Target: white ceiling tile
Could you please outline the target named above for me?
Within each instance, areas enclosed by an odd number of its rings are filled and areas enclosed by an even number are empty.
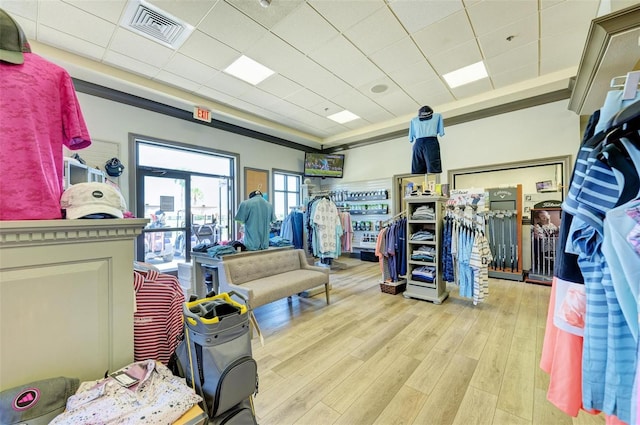
[[[538,75],[538,63],[531,63],[520,67],[503,72],[494,74],[491,75],[491,79],[496,89],[504,87],[530,79],[536,78]]]
[[[540,10],[542,10],[552,6],[559,3],[566,1],[567,0],[540,0]]]
[[[40,3],[39,18],[39,23],[58,30],[59,31],[99,46],[106,47],[116,26],[109,22],[68,4],[57,0],[51,0]]]
[[[385,74],[380,69],[367,58],[358,58],[354,60],[346,59],[340,66],[336,65],[331,69],[332,73],[352,86],[357,86],[362,85],[374,80],[381,78]]]
[[[289,40],[290,43],[299,50],[305,53],[311,52],[339,34],[329,23],[310,6],[304,3],[272,28],[272,32],[283,39]]]
[[[239,52],[204,33],[200,31],[194,31],[188,39],[183,44],[178,51],[179,52],[196,60],[219,70],[225,69],[228,66],[240,56]]]
[[[181,89],[191,92],[196,92],[201,84],[188,79],[181,76],[162,70],[154,77],[154,80],[163,82],[170,85],[175,87]]]
[[[555,37],[542,38],[540,41],[540,75],[575,66],[579,63],[584,48],[585,40],[581,34],[572,35],[568,34]]]
[[[385,6],[384,0],[369,0],[365,1],[359,0],[342,0],[338,1],[316,0],[309,0],[308,3],[322,15],[338,29],[343,32],[372,14],[379,9]]]
[[[474,34],[469,21],[465,12],[461,11],[453,14],[438,22],[428,26],[412,35],[418,46],[428,57],[437,54],[474,39]]]
[[[301,66],[303,62],[310,61],[305,56],[289,44],[282,40],[274,34],[268,33],[264,36],[245,51],[245,55],[257,61],[273,70],[286,76],[289,69]]]
[[[164,70],[200,84],[202,84],[206,81],[210,80],[212,76],[218,72],[218,70],[204,64],[184,55],[178,53],[171,58],[164,68]]]
[[[438,76],[429,63],[423,59],[404,68],[388,73],[389,77],[395,81],[399,85],[403,87],[427,80],[439,77]]]
[[[551,37],[570,32],[581,32],[586,37],[590,26],[591,20],[596,17],[599,2],[596,0],[568,0],[543,10],[540,13],[540,38]]]
[[[371,54],[407,36],[407,32],[405,30],[388,8],[385,7],[378,10],[374,13],[349,29],[344,33],[347,38],[366,54]],[[384,31],[380,30],[384,27]]]
[[[489,78],[485,78],[450,90],[453,92],[456,99],[461,99],[469,97],[493,90],[490,79]]]
[[[160,70],[159,68],[145,63],[113,51],[110,50],[105,54],[103,62],[114,67],[126,70],[135,70],[135,73],[141,75],[151,78],[155,77]]]
[[[10,13],[12,17],[18,24],[22,29],[27,38],[33,40],[37,39],[37,24],[35,20],[31,20],[26,18],[24,18],[18,15],[14,15]],[[55,32],[60,33],[59,30]],[[51,40],[54,41],[56,40]]]
[[[318,104],[325,100],[323,97],[317,94],[306,88],[303,88],[288,96],[283,100],[285,100],[303,108],[310,108],[314,105]]]
[[[266,28],[271,28],[287,16],[301,4],[305,1],[302,0],[273,0],[270,6],[265,8],[260,5],[258,0],[224,0],[261,25]]]
[[[343,111],[345,108],[342,107],[332,102],[327,100],[323,100],[323,101],[307,109],[314,113],[324,117]],[[350,111],[353,112],[355,111]]]
[[[481,48],[485,58],[489,58],[500,54],[510,50],[538,40],[539,36],[538,21],[538,15],[534,14],[511,24],[497,29],[497,30],[486,34],[478,38]],[[506,37],[512,37],[510,41]]]
[[[331,99],[335,103],[363,118],[369,120],[371,116],[379,116],[383,113],[387,118],[387,119],[392,117],[391,115],[371,99],[357,90],[353,88]]]
[[[492,75],[503,72],[506,70],[514,68],[514,64],[517,64],[515,68],[525,65],[534,64],[538,65],[538,42],[537,40],[528,44],[508,51],[502,54],[485,60],[485,65],[490,75]]]
[[[536,13],[538,9],[538,0],[484,0],[470,6],[467,10],[476,36],[481,36],[490,32],[494,31],[498,28],[508,25],[515,21]]]
[[[324,43],[322,46],[307,54],[309,57],[327,69],[331,69],[335,66],[338,66],[346,60],[350,60],[354,58],[363,59],[367,57],[348,40],[343,35],[339,35]]]
[[[464,6],[468,8],[469,7],[474,4],[479,2],[483,0],[463,0],[463,2]],[[561,1],[563,0],[559,0]]]
[[[119,27],[116,31],[110,46],[113,51],[136,59],[148,64],[161,68],[165,65],[174,53],[173,50],[158,43],[152,41],[144,37]]]
[[[252,104],[264,107],[268,107],[273,104],[280,101],[280,98],[264,91],[257,87],[254,87],[242,94],[241,99]]]
[[[424,57],[413,41],[410,37],[406,37],[372,54],[370,59],[377,65],[387,74],[400,69],[404,69],[421,60],[424,60]]]
[[[396,91],[376,98],[376,102],[382,106],[382,107],[396,116],[406,115],[418,110],[420,106],[412,98],[402,91]]]
[[[0,7],[6,11],[13,18],[18,21],[17,17],[22,17],[34,21],[38,18],[38,0],[0,0]]]
[[[39,25],[37,30],[39,35],[38,38],[40,42],[70,51],[84,57],[90,58],[99,61],[101,61],[106,50],[103,46],[99,46],[76,37],[61,32],[44,25]]]
[[[377,98],[387,95],[392,92],[401,91],[400,87],[393,81],[387,76],[385,76],[370,82],[366,84],[356,87],[360,92],[371,99],[377,100]],[[387,90],[383,92],[379,92],[377,93],[370,90],[375,86],[378,86],[383,85],[387,86]]]
[[[64,0],[65,2],[70,4],[95,16],[113,23],[117,24],[120,20],[121,15],[126,5],[127,0],[93,0],[89,1],[85,0]]]
[[[441,75],[475,63],[483,59],[478,46],[476,40],[471,40],[447,51],[430,57],[428,59],[436,71]]]
[[[234,96],[241,96],[253,87],[253,86],[224,72],[220,71],[212,76],[204,85],[229,95]]]
[[[173,16],[193,26],[198,25],[216,3],[216,1],[206,0],[191,0],[187,1],[165,0],[146,0],[151,4]],[[82,2],[87,0],[78,0]]]
[[[365,120],[370,123],[379,123],[383,122],[388,121],[396,117],[396,116],[383,108],[376,104],[377,108],[375,110],[372,108],[368,111],[363,112],[358,114],[360,116]]]
[[[350,86],[346,83],[310,59],[306,58],[306,60],[302,61],[288,70],[288,76],[300,84],[318,94],[326,98],[331,98],[347,90]]]
[[[279,97],[280,98],[284,98],[291,95],[296,92],[303,89],[303,87],[291,80],[279,74],[275,74],[270,77],[259,84],[260,88],[265,91]]]
[[[197,90],[198,94],[206,98],[212,99],[218,103],[229,105],[234,98],[234,97],[228,94],[219,91],[213,88],[206,86],[200,86]]]
[[[446,85],[439,79],[434,79],[414,84],[408,87],[407,93],[420,105],[437,105],[447,103],[453,101],[454,98]]]
[[[304,108],[284,100],[279,100],[281,101],[275,103],[271,105],[269,109],[274,112],[286,117],[290,117],[295,115],[299,113],[299,111],[304,110]]]
[[[413,33],[447,17],[448,16],[463,9],[463,5],[461,0],[424,0],[420,1],[410,0],[390,0],[390,6],[396,15],[409,33]]]
[[[218,1],[211,11],[203,20],[198,29],[227,45],[241,52],[253,45],[267,33],[266,29],[224,1]]]

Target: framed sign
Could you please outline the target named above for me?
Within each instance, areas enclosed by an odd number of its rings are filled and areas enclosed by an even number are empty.
[[[267,170],[257,169],[248,167],[244,167],[244,199],[248,199],[250,193],[256,190],[260,190],[264,195],[268,195],[269,191],[269,171]]]

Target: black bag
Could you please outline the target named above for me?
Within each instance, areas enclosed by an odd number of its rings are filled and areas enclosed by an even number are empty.
[[[253,412],[253,407],[250,399],[248,399],[215,417],[209,421],[209,425],[258,425]]]
[[[257,362],[252,358],[251,339],[249,324],[249,308],[232,300],[228,293],[222,294],[185,303],[183,309],[185,328],[184,338],[175,351],[178,375],[185,378],[187,382],[203,399],[203,408],[209,417],[213,418],[235,407],[257,393],[258,385]]]

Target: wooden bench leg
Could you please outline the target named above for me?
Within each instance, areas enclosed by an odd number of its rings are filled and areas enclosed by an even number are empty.
[[[326,283],[325,286],[326,299],[328,306],[330,303],[330,288],[329,283]]]

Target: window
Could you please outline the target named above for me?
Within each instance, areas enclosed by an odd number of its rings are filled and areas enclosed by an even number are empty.
[[[301,188],[302,174],[278,170],[273,170],[273,204],[276,216],[278,220],[282,220],[289,214],[290,208],[300,206],[301,204]]]
[[[136,259],[156,265],[162,271],[175,270],[178,262],[190,262],[191,247],[201,243],[212,243],[230,239],[234,233],[233,227],[235,184],[234,176],[237,161],[235,156],[200,148],[188,147],[174,143],[132,136],[136,164],[135,193],[137,216],[151,219],[137,242]]]

